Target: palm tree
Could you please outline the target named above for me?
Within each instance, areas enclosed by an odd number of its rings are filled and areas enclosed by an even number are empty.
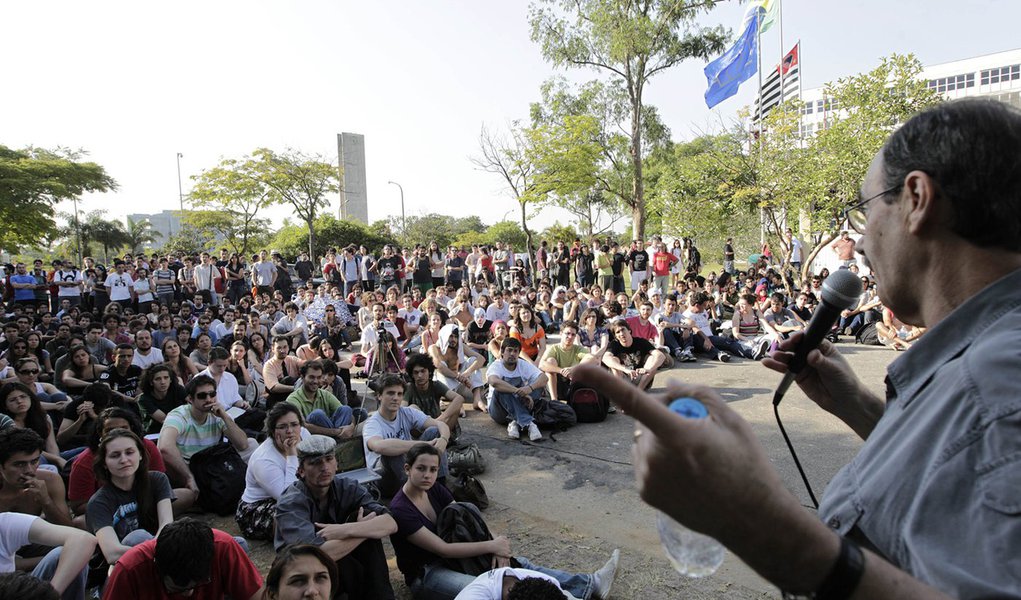
[[[127,241],[126,245],[130,248],[132,252],[137,254],[142,247],[155,242],[157,237],[162,237],[161,233],[153,230],[151,223],[147,218],[136,222],[129,217],[127,219],[127,227],[125,231]]]

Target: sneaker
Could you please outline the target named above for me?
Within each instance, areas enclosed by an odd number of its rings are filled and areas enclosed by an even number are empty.
[[[684,362],[694,362],[697,360],[693,353],[692,348],[686,348],[682,351],[682,355],[681,357]]]
[[[533,422],[534,423],[529,424],[528,431],[528,436],[530,441],[534,441],[541,440],[543,436],[539,429],[537,425]]]
[[[730,361],[731,357],[731,355],[725,352],[721,352],[717,354],[717,359],[722,362],[726,363]]]
[[[608,414],[613,414],[617,413],[617,409],[616,406],[611,403],[608,408]]]
[[[765,356],[768,352],[771,342],[768,338],[761,340],[753,355],[753,360],[759,360]]]
[[[676,348],[673,352],[673,356],[678,359],[682,359],[684,354],[684,350],[680,348]]]
[[[515,440],[520,439],[520,429],[516,421],[512,421],[507,428],[507,433],[509,438]]]
[[[618,567],[620,555],[619,549],[615,549],[611,555],[610,559],[602,567],[592,575],[593,597],[602,600],[608,599],[612,588]]]

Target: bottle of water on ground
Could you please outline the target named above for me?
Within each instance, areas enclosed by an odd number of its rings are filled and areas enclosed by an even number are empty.
[[[657,513],[657,529],[665,552],[673,567],[683,575],[695,578],[708,576],[714,573],[724,561],[725,549],[721,544],[712,538],[690,530],[663,513]],[[668,407],[674,412],[686,418],[697,419],[708,418],[708,412],[704,405],[696,399],[686,397],[674,400]]]

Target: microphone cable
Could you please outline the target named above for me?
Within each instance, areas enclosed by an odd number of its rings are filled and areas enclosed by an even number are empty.
[[[778,391],[774,397],[773,404],[775,418],[779,429],[784,439],[796,466],[815,509],[818,510],[819,504],[808,479],[806,474],[796,453],[792,443],[782,423],[778,409],[779,404],[782,394]]]

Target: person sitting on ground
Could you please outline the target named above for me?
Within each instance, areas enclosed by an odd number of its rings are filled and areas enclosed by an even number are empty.
[[[76,450],[87,446],[96,422],[97,414],[111,406],[126,407],[119,397],[114,396],[108,385],[101,383],[95,383],[85,388],[84,393],[65,408],[63,418],[57,433],[57,444],[63,451]]]
[[[542,435],[534,421],[532,413],[535,402],[541,398],[543,388],[548,384],[548,377],[534,365],[521,357],[521,342],[513,338],[505,338],[500,345],[500,359],[493,362],[487,369],[487,380],[490,386],[489,412],[492,419],[501,424],[507,423],[507,434],[510,439],[519,439],[522,430],[527,431],[529,438],[532,442],[542,439]]]
[[[37,358],[31,356],[20,359],[12,365],[18,381],[32,389],[39,400],[42,410],[47,413],[53,411],[59,416],[70,401],[67,395],[51,384],[38,381],[41,373],[40,366]]]
[[[265,589],[267,600],[297,600],[308,598],[327,600],[336,597],[339,580],[339,574],[336,563],[319,547],[307,544],[296,544],[283,547],[277,554],[265,580]]]
[[[313,435],[297,444],[298,467],[296,480],[282,495],[277,505],[274,547],[279,552],[288,544],[311,544],[319,547],[337,564],[339,575],[338,590],[349,598],[390,600],[395,597],[390,583],[388,566],[381,539],[397,531],[397,525],[386,508],[372,497],[369,492],[355,481],[337,473],[336,444],[335,439],[325,436]]]
[[[785,306],[785,298],[783,294],[779,292],[775,292],[770,297],[770,306],[764,312],[765,321],[771,325],[776,335],[771,338],[776,342],[778,342],[789,337],[791,333],[804,329],[804,325],[799,319],[796,314]]]
[[[455,324],[447,324],[440,329],[437,343],[428,348],[428,353],[432,360],[435,368],[435,378],[463,399],[471,397],[473,405],[477,410],[484,411],[488,410],[482,395],[484,383],[481,370],[485,363],[484,358],[461,341],[460,328]]]
[[[528,357],[533,364],[537,363],[542,357],[546,349],[546,334],[542,327],[537,323],[534,311],[529,305],[521,305],[516,316],[511,323],[510,337],[520,340],[522,347],[522,354]]]
[[[444,422],[452,433],[458,430],[458,421],[463,409],[464,397],[451,389],[441,380],[434,378],[436,368],[432,357],[420,354],[413,354],[407,361],[405,371],[411,382],[405,386],[404,401],[407,405],[417,407],[428,416]],[[448,403],[445,408],[441,408],[441,400]]]
[[[74,346],[68,352],[70,359],[66,367],[59,375],[60,381],[69,394],[76,397],[83,393],[84,389],[98,380],[100,375],[106,371],[107,367],[97,363],[94,358],[88,351],[86,346]]]
[[[0,385],[0,414],[6,414],[13,420],[16,427],[32,429],[45,441],[43,459],[48,463],[62,470],[69,457],[62,456],[55,438],[53,423],[42,408],[40,401],[31,388],[19,381]]]
[[[384,496],[389,497],[402,485],[406,477],[403,467],[403,456],[417,441],[430,442],[444,454],[450,440],[451,431],[445,422],[427,415],[415,406],[402,406],[404,398],[404,381],[399,375],[387,374],[381,377],[379,384],[379,408],[366,422],[363,432],[364,448],[367,466],[381,475],[380,490]],[[441,476],[445,477],[447,473],[445,456]]]
[[[594,361],[601,361],[604,353],[608,346],[608,337],[604,336],[601,344],[594,353],[578,343],[579,326],[572,321],[565,321],[561,328],[561,341],[557,344],[548,347],[538,367],[547,374],[549,379],[547,387],[552,401],[568,401],[572,383],[571,376],[572,369],[583,362]]]
[[[614,339],[610,341],[606,352],[603,357],[603,364],[611,370],[616,376],[628,379],[642,390],[650,388],[656,374],[667,358],[665,353],[655,348],[653,344],[645,339],[633,337],[628,323],[624,320],[615,322],[609,327]]]
[[[759,360],[765,356],[772,342],[769,336],[765,332],[767,328],[764,317],[756,307],[756,297],[752,294],[743,294],[736,305],[732,323],[733,339],[739,343],[742,349],[740,355],[753,360]]]
[[[157,600],[169,600],[174,597],[187,596],[193,600],[220,600],[227,597],[238,600],[261,600],[263,596],[262,577],[242,546],[231,536],[195,519],[185,518],[165,525],[157,538],[142,543],[124,553],[113,567],[104,590],[104,600],[137,600],[141,598]]]
[[[747,357],[745,348],[735,339],[714,335],[705,306],[709,301],[709,295],[704,292],[695,292],[691,297],[688,308],[684,312],[684,327],[690,331],[693,351],[699,353],[705,353],[722,362],[729,362],[732,354]]]
[[[907,350],[925,332],[924,328],[909,326],[899,320],[889,309],[884,307],[883,312],[883,322],[876,322],[876,330],[880,343],[897,351]]]
[[[664,347],[668,349],[677,360],[684,362],[692,362],[696,360],[693,354],[693,341],[691,329],[685,326],[685,315],[677,310],[677,300],[669,294],[663,302],[663,311],[653,316],[652,320],[658,329],[659,334],[656,342],[657,346]]]
[[[33,586],[25,584],[16,588],[10,587],[11,580],[4,576],[4,582],[0,584],[0,598],[43,600],[59,597],[65,600],[84,600],[88,573],[88,563],[96,547],[96,538],[83,530],[72,527],[56,525],[36,516],[15,512],[0,512],[0,573],[7,574],[28,570],[32,574],[14,575],[9,577],[30,577],[40,582],[48,582],[46,595],[29,594]],[[32,566],[27,566],[24,561],[16,556],[17,550],[26,546],[51,549]],[[7,463],[6,459],[0,455],[0,463]]]
[[[419,443],[407,452],[404,468],[407,474],[407,480],[391,501],[391,511],[397,524],[397,531],[391,537],[398,565],[414,598],[426,598],[440,600],[452,600],[467,586],[474,581],[475,577],[451,569],[444,561],[450,559],[492,555],[494,567],[508,567],[513,559],[520,568],[544,573],[562,585],[576,598],[608,598],[619,559],[619,551],[615,550],[605,566],[594,574],[575,574],[537,566],[524,557],[513,557],[509,540],[504,535],[490,540],[470,542],[446,542],[438,535],[437,522],[443,510],[455,502],[449,490],[438,482],[440,457],[437,449],[428,444]]]
[[[263,376],[267,398],[267,408],[272,408],[277,402],[284,401],[296,388],[296,384],[300,376],[300,369],[303,363],[300,359],[290,353],[290,347],[288,341],[283,338],[276,338],[273,343],[272,356],[265,363],[263,367]]]
[[[297,478],[297,443],[311,435],[304,425],[304,420],[298,407],[289,402],[282,402],[275,405],[268,413],[266,419],[266,429],[268,436],[250,457],[246,474],[246,486],[234,517],[245,538],[272,541],[274,536],[276,506],[284,492]]]
[[[86,511],[87,529],[95,535],[107,564],[113,565],[128,549],[153,538],[169,523],[173,521],[173,492],[166,474],[159,471],[149,471],[148,450],[137,435],[128,429],[118,428],[107,432],[100,442],[93,464],[95,476],[104,485],[89,499]]]
[[[199,490],[188,464],[192,456],[205,449],[218,444],[225,436],[246,462],[257,447],[256,441],[248,437],[217,401],[216,381],[207,376],[196,376],[186,386],[186,404],[174,409],[168,414],[160,433],[158,445],[172,483],[179,487],[186,487],[197,494]]]
[[[630,330],[635,338],[643,339],[655,344],[658,342],[660,330],[652,320],[655,307],[650,301],[646,300],[639,304],[638,309],[638,316],[626,318]]]
[[[468,346],[483,357],[484,362],[489,362],[486,360],[488,352],[487,347],[492,335],[492,323],[486,319],[486,310],[481,308],[475,308],[473,314],[473,320],[469,323],[465,329],[465,340]]]
[[[336,439],[346,439],[355,434],[356,421],[362,421],[367,416],[363,409],[354,409],[344,404],[328,389],[323,386],[323,363],[317,359],[304,364],[301,368],[302,386],[296,389],[287,397],[286,402],[296,407],[305,421],[305,425],[311,433],[330,436]]]

